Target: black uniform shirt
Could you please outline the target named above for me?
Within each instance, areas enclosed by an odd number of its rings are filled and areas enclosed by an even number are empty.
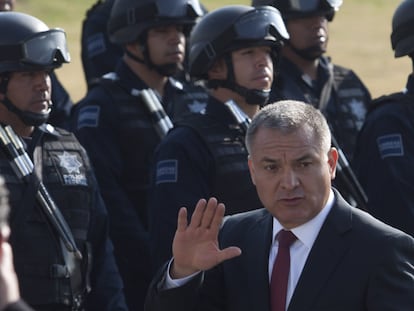
[[[354,160],[355,171],[368,197],[368,211],[381,220],[414,236],[414,76],[410,75],[404,92],[397,93],[381,97],[373,102],[374,106],[367,116],[366,121],[359,137]]]
[[[247,151],[244,145],[244,133],[235,129],[237,126],[234,118],[224,104],[210,97],[205,114],[200,116],[193,116],[191,122],[185,119],[169,133],[157,148],[155,154],[154,183],[149,201],[150,224],[150,234],[152,253],[152,260],[156,268],[171,256],[171,245],[176,228],[178,209],[183,206],[187,207],[188,215],[191,215],[198,200],[202,198],[207,199],[212,196],[216,196],[218,200],[226,205],[226,213],[229,214],[259,208],[261,204],[258,198],[255,187],[251,181],[247,163]],[[188,126],[188,123],[197,124]]]

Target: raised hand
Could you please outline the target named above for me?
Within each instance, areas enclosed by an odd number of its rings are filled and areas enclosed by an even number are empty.
[[[181,278],[202,270],[207,270],[215,266],[224,261],[240,255],[242,251],[237,247],[230,247],[220,250],[218,243],[218,235],[224,215],[225,205],[217,202],[216,198],[210,198],[208,202],[204,199],[200,199],[197,204],[189,224],[187,222],[187,208],[181,208],[178,215],[177,229],[173,243],[173,251],[174,261],[170,272],[172,278]]]

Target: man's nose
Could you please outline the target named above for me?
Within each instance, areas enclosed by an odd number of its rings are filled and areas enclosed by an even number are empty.
[[[299,185],[299,179],[296,173],[291,169],[285,169],[283,172],[281,182],[282,187],[286,189],[293,189]]]

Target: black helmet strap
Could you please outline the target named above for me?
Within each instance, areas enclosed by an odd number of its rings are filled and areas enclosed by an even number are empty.
[[[171,76],[175,74],[180,70],[184,68],[178,64],[172,63],[161,65],[155,65],[151,59],[147,43],[147,32],[143,32],[145,33],[138,40],[138,45],[141,50],[144,59],[142,59],[133,54],[125,48],[125,53],[132,59],[137,62],[145,65],[152,70],[154,70],[158,73],[163,76]]]
[[[214,79],[206,81],[209,88],[216,88],[221,87],[229,89],[237,93],[242,96],[245,100],[247,104],[257,106],[262,106],[266,104],[269,98],[270,94],[270,90],[249,89],[238,84],[235,79],[233,63],[231,57],[231,53],[226,53],[224,56],[224,60],[227,66],[227,79],[223,80]]]
[[[303,59],[309,61],[313,61],[319,58],[324,52],[323,50],[316,46],[312,46],[304,49],[299,49],[292,45],[290,41],[286,41],[286,45],[290,47],[291,50]]]
[[[11,112],[15,114],[21,119],[23,123],[29,126],[40,126],[48,120],[51,110],[51,103],[47,112],[48,113],[35,113],[27,111],[23,111],[16,107],[7,96],[7,89],[9,81],[9,74],[3,74],[1,83],[0,84],[0,92],[5,95],[4,99],[2,101],[5,107]]]

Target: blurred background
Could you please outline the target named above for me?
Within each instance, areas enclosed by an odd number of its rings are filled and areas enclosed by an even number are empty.
[[[334,63],[351,68],[360,76],[371,92],[374,97],[401,90],[405,86],[406,78],[411,69],[411,64],[408,58],[395,59],[392,52],[390,43],[391,19],[395,9],[401,0],[344,0],[343,5],[337,13],[334,20],[330,25],[330,38],[327,55],[331,56]],[[61,27],[67,32],[68,44],[72,59],[71,63],[57,70],[57,74],[75,103],[86,94],[86,86],[80,58],[80,34],[82,22],[86,12],[97,0],[17,0],[15,10],[27,13],[38,17],[51,27]],[[242,0],[200,0],[210,10],[229,4],[250,4],[250,1]]]

